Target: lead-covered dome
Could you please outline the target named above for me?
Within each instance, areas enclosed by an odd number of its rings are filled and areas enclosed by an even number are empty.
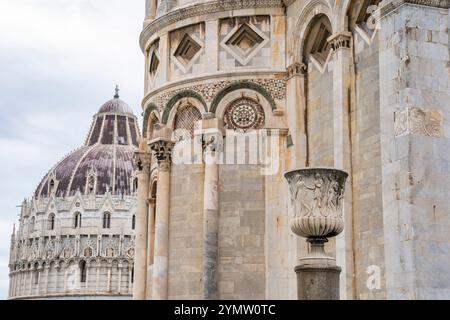
[[[135,191],[133,186],[135,167],[133,160],[133,155],[138,145],[139,130],[136,117],[130,106],[120,99],[116,91],[115,97],[103,105],[93,119],[90,131],[84,145],[71,153],[58,163],[42,180],[35,192],[35,197],[47,197],[53,194],[58,197],[73,196],[78,190],[83,194],[93,194],[102,195],[109,191],[113,194],[131,194]]]

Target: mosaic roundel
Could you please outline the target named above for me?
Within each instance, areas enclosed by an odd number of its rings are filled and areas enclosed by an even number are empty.
[[[250,130],[259,129],[264,128],[265,118],[263,108],[255,101],[251,99],[247,98],[243,98],[233,102],[227,109],[225,113],[224,121],[228,129],[242,131],[246,132]]]

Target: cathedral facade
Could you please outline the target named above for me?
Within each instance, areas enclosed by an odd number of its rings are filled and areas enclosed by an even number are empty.
[[[308,243],[292,234],[289,224],[291,212],[288,185],[282,174],[287,171],[307,167],[332,167],[349,172],[344,202],[345,231],[326,245],[327,252],[335,257],[342,270],[340,281],[340,299],[450,299],[450,223],[448,195],[450,191],[449,22],[450,0],[241,0],[237,1],[147,0],[145,21],[140,43],[146,61],[143,134],[136,160],[138,167],[138,191],[134,299],[297,299],[295,265],[309,250]],[[234,143],[240,139],[251,143]]]
[[[105,103],[94,117],[85,143],[58,162],[44,177],[30,200],[25,200],[22,204],[19,227],[14,232],[11,238],[9,299],[44,299],[49,300],[72,299],[82,300],[105,299],[130,299],[132,295],[134,272],[134,232],[136,224],[137,188],[137,171],[133,159],[140,136],[137,119],[128,105],[116,94],[115,98]]]

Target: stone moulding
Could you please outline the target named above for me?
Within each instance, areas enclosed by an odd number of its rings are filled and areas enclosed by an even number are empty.
[[[162,16],[146,26],[140,36],[140,45],[143,52],[145,52],[145,46],[148,40],[153,34],[175,22],[197,16],[224,11],[229,11],[250,8],[284,8],[283,0],[242,0],[238,1],[232,0],[223,0],[221,1],[213,1],[201,4],[194,5],[186,8],[182,8],[168,13],[166,15]]]
[[[343,206],[342,208],[346,180],[349,175],[345,172],[340,170],[324,168],[310,168],[291,171],[285,174],[289,187],[291,203],[293,211],[290,220],[291,229],[296,235],[306,238],[326,238],[336,236],[342,232],[344,228]]]

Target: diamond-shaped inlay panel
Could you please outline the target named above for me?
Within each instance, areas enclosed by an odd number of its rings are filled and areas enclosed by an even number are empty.
[[[247,65],[252,58],[266,45],[269,41],[268,37],[256,27],[248,23],[244,23],[233,28],[233,30],[225,37],[221,43],[221,46],[236,59],[243,65]]]
[[[151,76],[153,77],[155,76],[159,66],[159,60],[157,56],[156,52],[153,52],[151,56],[150,63],[149,71]]]
[[[174,53],[175,61],[180,68],[185,72],[188,72],[194,63],[198,58],[201,52],[202,46],[188,34],[185,34],[183,38]]]

